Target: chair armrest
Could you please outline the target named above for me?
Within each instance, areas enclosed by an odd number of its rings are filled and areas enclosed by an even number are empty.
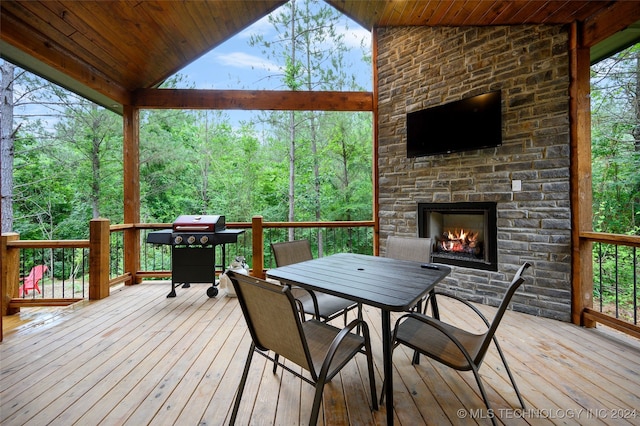
[[[340,331],[333,340],[330,346],[321,368],[319,376],[327,378],[332,361],[340,345],[355,327],[361,326],[363,339],[367,349],[370,351],[370,340],[368,324],[363,319],[354,319],[342,329]]]
[[[300,297],[300,293],[307,295],[311,298],[313,304],[314,310],[313,314],[316,320],[321,320],[319,312],[319,307],[317,297],[313,291],[308,289],[303,288],[298,286],[291,286],[292,293],[296,299],[296,300]],[[305,309],[301,309],[303,313]]]
[[[297,307],[297,310],[301,320],[301,322],[305,322],[306,320],[306,318],[303,305],[301,301],[298,299],[293,298]]]
[[[488,320],[480,310],[468,301],[458,296],[438,291],[432,291],[427,297],[425,303],[423,314],[426,315],[426,311],[429,305],[429,302],[433,296],[434,300],[436,296],[445,297],[456,300],[469,308],[477,314],[483,321],[487,327],[490,327],[490,323]]]
[[[316,295],[313,291],[296,285],[286,284],[291,290],[294,299],[298,300],[302,295],[309,296],[313,304],[314,310],[313,314],[316,320],[320,321],[319,307]],[[281,285],[285,285],[278,280],[267,277],[267,281]],[[301,312],[308,313],[312,312],[305,312],[303,308],[300,308]],[[298,307],[302,306],[298,303]]]

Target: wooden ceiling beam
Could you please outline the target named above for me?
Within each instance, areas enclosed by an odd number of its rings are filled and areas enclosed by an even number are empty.
[[[373,96],[371,92],[272,91],[250,90],[207,90],[185,89],[141,89],[134,92],[133,101],[134,106],[144,109],[196,109],[229,110],[315,110],[340,111],[373,111]]]
[[[625,29],[634,23],[640,20],[640,5],[635,1],[619,1],[614,3],[609,7],[585,20],[583,30],[582,45],[586,47],[591,47],[616,33]]]
[[[77,55],[68,51],[53,41],[30,28],[23,25],[20,20],[13,19],[9,14],[3,12],[0,16],[1,40],[25,53],[39,62],[68,76],[91,90],[95,91],[120,104],[130,104],[130,92],[92,67],[78,60]],[[17,63],[18,65],[38,74],[42,74],[29,64]],[[76,87],[69,87],[73,85],[60,82],[60,84],[70,90],[77,92],[84,92]],[[23,37],[29,32],[30,37]],[[50,78],[46,75],[40,75],[45,78]]]

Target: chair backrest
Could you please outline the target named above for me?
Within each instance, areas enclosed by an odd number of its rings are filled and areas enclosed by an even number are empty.
[[[532,265],[526,261],[518,270],[506,291],[504,296],[492,321],[489,328],[485,334],[485,338],[474,361],[477,365],[481,361],[488,348],[502,318],[514,294],[522,283],[525,281],[521,274]]]
[[[24,278],[25,285],[29,284],[33,285],[39,282],[43,278],[44,274],[48,271],[48,267],[45,265],[36,265],[31,269],[29,274]]]
[[[392,236],[387,237],[385,257],[401,260],[405,260],[421,262],[431,262],[431,253],[432,247],[430,238],[404,237]]]
[[[235,290],[254,343],[260,350],[271,350],[277,353],[309,371],[315,379],[316,375],[311,357],[305,339],[300,317],[296,308],[295,301],[288,286],[283,286],[233,271],[228,271],[227,273],[233,284]]]
[[[309,240],[303,239],[305,240],[298,240],[276,243],[272,243],[271,245],[277,267],[284,266],[312,259],[313,257],[311,251]]]

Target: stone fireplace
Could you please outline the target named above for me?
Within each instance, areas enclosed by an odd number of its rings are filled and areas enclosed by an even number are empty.
[[[461,259],[458,253],[434,253],[436,262],[452,264],[452,273],[439,284],[439,289],[476,302],[497,306],[516,270],[526,261],[534,265],[526,272],[525,283],[512,300],[513,310],[569,321],[571,310],[571,254],[570,145],[568,33],[566,27],[551,25],[460,27],[385,27],[376,29],[377,51],[378,158],[377,171],[379,192],[377,196],[381,255],[385,253],[387,236],[432,236],[444,234],[444,223],[460,219],[471,222],[472,241],[466,236],[462,250],[481,254],[479,258]],[[415,157],[407,157],[407,113],[501,89],[502,97],[502,146],[448,154]],[[461,207],[471,204],[470,212],[448,212],[442,208],[449,205]],[[495,204],[495,211],[475,215],[482,203]],[[444,242],[449,245],[459,244],[462,236],[454,236]],[[475,216],[482,216],[483,224],[475,224]],[[446,138],[433,143],[447,144]],[[454,223],[453,228],[464,227]]]
[[[419,237],[432,238],[432,256],[433,262],[484,270],[497,271],[497,237],[496,214],[497,203],[493,202],[462,202],[458,203],[418,203],[418,231]]]

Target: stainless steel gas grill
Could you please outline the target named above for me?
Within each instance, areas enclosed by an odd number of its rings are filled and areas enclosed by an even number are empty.
[[[172,249],[172,284],[171,291],[166,297],[176,297],[176,285],[181,283],[183,288],[189,288],[191,283],[209,283],[213,284],[207,289],[207,295],[214,298],[218,293],[217,285],[215,277],[216,263],[216,256],[215,249],[217,245],[222,245],[222,268],[226,263],[224,244],[237,242],[238,235],[245,231],[241,229],[226,229],[225,217],[218,215],[181,215],[174,221],[172,229],[150,232],[147,236],[147,242],[152,244],[171,245]]]

